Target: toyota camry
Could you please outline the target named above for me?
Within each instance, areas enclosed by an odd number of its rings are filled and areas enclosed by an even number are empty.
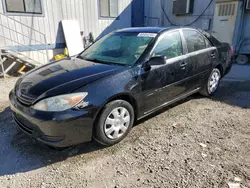
[[[14,120],[22,131],[44,144],[55,147],[65,147],[89,141],[93,139],[104,145],[112,145],[117,143],[127,136],[135,121],[151,114],[164,107],[198,92],[205,96],[211,96],[217,91],[221,78],[231,70],[231,57],[233,50],[229,44],[222,43],[209,34],[201,30],[185,27],[176,27],[162,28],[154,27],[146,28],[131,28],[115,31],[98,40],[92,45],[76,56],[50,63],[32,70],[18,80],[9,97]]]

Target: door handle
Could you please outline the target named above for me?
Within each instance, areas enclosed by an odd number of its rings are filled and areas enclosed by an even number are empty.
[[[181,68],[184,69],[186,68],[187,64],[186,62],[181,62],[180,65]]]
[[[211,57],[214,58],[216,57],[216,53],[212,52],[214,53],[211,53]]]

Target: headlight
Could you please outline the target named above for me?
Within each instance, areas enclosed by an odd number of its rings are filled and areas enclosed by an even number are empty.
[[[71,108],[79,104],[80,103],[82,103],[82,100],[89,94],[85,92],[83,93],[77,93],[62,95],[57,96],[41,100],[33,106],[34,109],[42,111],[50,111],[54,112],[63,111]],[[85,102],[86,105],[89,104]]]

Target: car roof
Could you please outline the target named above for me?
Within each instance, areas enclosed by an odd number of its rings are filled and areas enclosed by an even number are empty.
[[[157,34],[162,32],[165,31],[176,29],[185,28],[191,28],[189,27],[184,27],[176,26],[173,26],[169,27],[136,27],[126,28],[119,30],[115,31],[118,32],[127,32],[142,33],[157,33]]]

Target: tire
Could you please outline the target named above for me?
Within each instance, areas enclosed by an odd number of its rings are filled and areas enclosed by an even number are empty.
[[[116,144],[124,139],[132,128],[134,121],[134,110],[130,103],[127,102],[123,100],[116,100],[106,104],[99,117],[95,128],[94,139],[101,144],[106,146],[110,146]]]
[[[214,68],[211,73],[208,79],[203,88],[200,92],[200,94],[201,94],[208,97],[214,95],[217,91],[220,83],[221,77],[221,73],[219,69],[218,68]],[[214,79],[214,86],[213,84],[214,88],[212,88],[211,83],[211,81],[212,83]],[[214,75],[218,75],[218,77],[216,76]]]
[[[244,55],[240,54],[242,55],[239,55],[236,59],[236,63],[240,65],[244,65],[248,63],[249,61],[248,56]]]

